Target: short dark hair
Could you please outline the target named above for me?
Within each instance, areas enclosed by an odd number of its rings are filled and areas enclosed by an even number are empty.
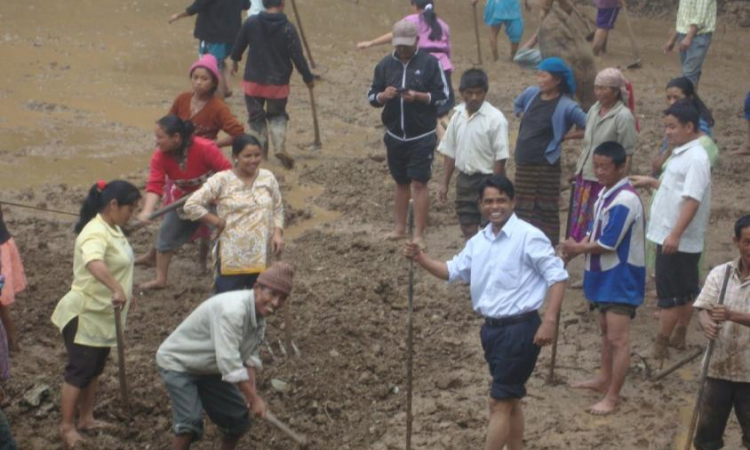
[[[236,157],[249,145],[260,147],[262,151],[264,149],[258,139],[254,136],[246,134],[243,134],[236,137],[232,143],[232,155]]]
[[[696,134],[700,130],[699,126],[700,114],[691,101],[685,100],[681,100],[676,102],[664,111],[664,116],[673,116],[683,125],[690,123],[692,123]]]
[[[480,88],[484,90],[485,92],[489,90],[488,75],[482,70],[477,68],[473,68],[465,71],[462,75],[459,87],[459,92],[467,89]]]
[[[737,220],[734,227],[735,236],[738,240],[740,238],[744,229],[750,227],[750,214],[744,216]]]
[[[500,175],[493,175],[484,181],[481,185],[478,193],[479,195],[479,200],[483,200],[484,196],[485,189],[490,188],[496,189],[502,193],[504,193],[512,200],[515,196],[515,189],[513,184],[507,177]]]
[[[267,8],[278,7],[282,5],[283,1],[284,0],[262,0],[263,5],[267,10]]]
[[[627,155],[624,148],[620,143],[613,141],[607,141],[596,147],[593,154],[610,158],[616,167],[619,168],[625,165],[627,161]]]

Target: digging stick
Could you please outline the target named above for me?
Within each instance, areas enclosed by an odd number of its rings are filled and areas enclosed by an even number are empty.
[[[695,359],[699,356],[704,353],[704,349],[699,349],[694,353],[685,357],[666,370],[661,371],[650,381],[656,382],[664,378],[675,371],[689,363]]]
[[[123,405],[127,415],[130,416],[131,414],[126,374],[125,359],[124,338],[122,326],[122,308],[118,307],[115,307],[115,321],[118,358],[118,375],[120,387],[120,392]]]
[[[709,368],[710,362],[715,344],[715,339],[708,342],[699,379],[699,388],[686,440],[685,450],[691,450],[693,447],[692,442],[698,418],[700,414],[702,400]],[[732,267],[728,264],[725,273],[718,303],[718,305],[723,305],[729,280],[731,276]]]
[[[562,305],[556,316],[554,335],[552,346],[552,352],[547,380],[547,384],[552,384],[554,381],[554,374],[556,363],[559,332],[562,308]],[[571,221],[572,217],[576,183],[571,182],[570,197],[568,208],[568,216],[566,226],[565,237],[566,241],[570,237],[571,227]]]
[[[295,432],[285,424],[278,419],[272,412],[268,411],[266,414],[265,419],[301,446],[305,447],[307,444],[307,438],[303,435],[299,434]]]
[[[312,87],[308,87],[310,98],[314,129],[315,139],[314,137],[313,148],[318,150],[322,147],[317,111],[316,103],[314,93]]]
[[[478,20],[476,3],[472,4],[474,25],[476,42],[477,46],[478,60],[478,64],[481,65],[483,64],[480,41],[479,25]]]
[[[411,450],[412,425],[413,421],[412,405],[413,393],[413,307],[414,261],[410,259],[409,266],[408,293],[408,323],[407,327],[408,331],[407,338],[407,412],[406,435],[406,450]],[[408,210],[408,226],[410,239],[413,241],[414,215],[413,199],[409,201]]]
[[[291,3],[297,26],[299,30],[299,33],[309,60],[311,68],[315,70],[316,65],[313,59],[303,28],[299,13],[296,4],[296,0],[291,0]]]
[[[641,58],[640,54],[635,38],[631,23],[630,18],[626,4],[628,0],[622,0],[622,7],[624,14],[626,25],[628,29],[628,33],[629,39],[635,59],[634,62],[627,66],[627,68],[639,68],[641,65]]]
[[[0,205],[1,204],[23,208],[40,211],[60,214],[78,217],[80,215],[70,212],[51,209],[38,207],[16,203],[4,201],[0,201]]]

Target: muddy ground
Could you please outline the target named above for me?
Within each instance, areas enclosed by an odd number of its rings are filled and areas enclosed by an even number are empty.
[[[296,74],[290,103],[292,152],[301,157],[298,168],[290,172],[271,162],[266,165],[280,177],[293,221],[284,258],[296,266],[298,275],[292,305],[295,341],[302,353],[300,357],[280,357],[277,340],[285,335],[280,318],[274,318],[268,334],[277,355],[260,375],[260,390],[278,416],[311,439],[316,450],[404,449],[407,263],[399,256],[398,246],[380,240],[390,226],[393,185],[386,168],[378,112],[368,106],[364,97],[374,65],[387,49],[353,50],[354,42],[381,34],[410,9],[403,0],[298,0],[321,77],[316,89],[324,149],[313,154],[309,98]],[[168,27],[166,18],[186,5],[179,1],[5,0],[0,6],[0,117],[1,199],[75,212],[89,185],[100,178],[124,177],[143,185],[152,144],[151,126],[168,108],[173,98],[188,87],[186,72],[196,53],[190,19]],[[565,383],[585,378],[597,369],[598,331],[579,290],[569,289],[564,302],[557,385],[544,384],[551,350],[543,350],[526,399],[526,449],[680,449],[696,391],[697,361],[656,385],[644,380],[654,363],[647,357],[656,325],[651,304],[641,308],[633,326],[633,369],[624,391],[625,400],[616,416],[594,418],[584,411],[598,396],[569,389]],[[59,386],[66,353],[58,333],[48,318],[71,282],[73,218],[4,206],[5,217],[23,255],[30,284],[12,310],[20,330],[22,352],[12,357],[13,377],[5,386],[12,400],[5,409],[16,437],[23,450],[53,450],[58,447]],[[418,271],[415,286],[414,448],[449,449],[481,448],[485,429],[488,378],[478,339],[480,320],[471,310],[467,287],[445,285]],[[145,295],[128,321],[126,357],[134,415],[128,420],[119,404],[116,360],[112,358],[102,379],[98,417],[116,423],[116,429],[88,438],[88,449],[161,449],[169,447],[170,403],[153,364],[157,345],[209,294],[211,278],[196,267],[197,245],[181,249],[170,272],[171,289]],[[741,144],[746,129],[740,115],[747,84],[748,30],[721,22],[706,64],[701,92],[717,118],[715,136],[724,154],[714,173],[713,208],[705,270],[734,256],[730,237],[732,221],[750,210],[746,195],[750,159],[734,159],[727,153]],[[626,74],[635,83],[641,130],[634,171],[646,174],[661,137],[660,120],[666,81],[680,72],[676,56],[659,54],[675,16],[662,11],[658,19],[634,18],[645,67]],[[490,101],[507,113],[514,137],[519,123],[511,117],[512,99],[535,77],[505,61],[484,62],[491,79]],[[475,58],[471,12],[464,1],[443,1],[437,10],[452,27],[457,74],[472,66]],[[431,254],[448,259],[463,246],[451,206],[433,202],[427,243]],[[260,422],[242,442],[242,448],[289,449],[294,445],[270,426]],[[626,66],[632,59],[623,24],[613,33],[609,55],[598,61],[599,66]],[[154,238],[154,230],[131,237],[136,252],[145,251]],[[727,448],[739,448],[739,428],[733,420],[728,429]],[[206,438],[195,449],[214,449],[218,431],[208,425]],[[240,120],[247,118],[241,99],[235,96],[228,103]],[[705,343],[698,330],[690,329],[690,351]],[[288,383],[288,391],[276,392],[270,383],[274,378]],[[577,144],[566,145],[566,161],[575,161]],[[526,38],[536,29],[535,14],[528,15]],[[26,400],[36,387],[42,394],[34,407]],[[138,268],[136,281],[148,280],[152,270]],[[581,263],[571,264],[573,279],[581,278]],[[442,176],[442,164],[435,163],[435,180]]]

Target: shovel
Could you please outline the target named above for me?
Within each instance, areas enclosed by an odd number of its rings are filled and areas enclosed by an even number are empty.
[[[625,19],[629,34],[628,35],[632,49],[635,59],[635,61],[627,66],[625,67],[628,69],[636,69],[641,67],[642,63],[640,54],[635,38],[627,8],[626,4],[626,0],[622,0],[622,7],[624,14]]]

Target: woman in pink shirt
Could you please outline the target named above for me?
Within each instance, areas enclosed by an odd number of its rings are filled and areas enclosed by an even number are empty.
[[[448,102],[438,108],[438,136],[441,140],[447,126],[447,117],[455,105],[455,96],[451,80],[451,75],[454,69],[451,59],[450,27],[442,19],[438,18],[434,10],[433,0],[410,0],[415,13],[405,17],[403,20],[415,23],[419,31],[418,49],[432,54],[438,60],[444,72],[449,91],[449,97]],[[357,49],[364,49],[392,42],[392,33],[387,33],[371,41],[364,41],[357,44]]]
[[[147,183],[143,209],[138,218],[143,222],[148,222],[148,217],[154,210],[158,202],[165,194],[165,185],[167,177],[172,181],[172,200],[177,201],[182,197],[199,189],[212,174],[233,168],[229,161],[212,141],[193,136],[194,126],[191,122],[182,120],[175,115],[168,115],[157,121],[155,132],[157,146],[150,163],[150,173]],[[142,289],[158,289],[166,287],[168,270],[173,252],[187,242],[201,224],[182,218],[182,210],[168,212],[164,217],[156,243],[157,254],[156,261],[156,279],[141,285]]]

